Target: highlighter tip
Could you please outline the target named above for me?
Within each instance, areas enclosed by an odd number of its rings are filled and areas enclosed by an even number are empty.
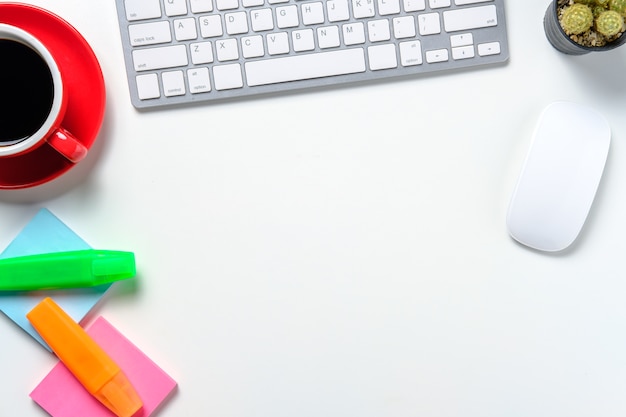
[[[94,395],[98,400],[114,413],[117,417],[132,417],[141,409],[143,405],[141,400],[136,392],[128,380],[122,372],[119,372]]]

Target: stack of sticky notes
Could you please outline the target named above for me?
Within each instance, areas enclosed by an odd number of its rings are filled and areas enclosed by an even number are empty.
[[[130,252],[92,250],[87,244],[48,210],[42,209],[0,255],[0,310],[46,348],[57,355],[60,361],[31,393],[31,398],[53,417],[87,416],[92,417],[146,417],[151,415],[175,389],[177,383],[102,317],[98,317],[89,328],[84,329],[78,324],[96,304],[115,281],[135,276],[134,255]]]

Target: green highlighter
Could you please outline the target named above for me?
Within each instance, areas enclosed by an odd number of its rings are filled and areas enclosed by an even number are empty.
[[[89,249],[83,250],[50,253],[0,259],[0,291],[26,291],[91,287],[109,283],[133,277],[136,273],[134,252]]]

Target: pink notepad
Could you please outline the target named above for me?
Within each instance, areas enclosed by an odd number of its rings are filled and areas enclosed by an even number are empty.
[[[154,412],[176,387],[176,382],[102,317],[98,317],[87,332],[120,367],[128,378],[142,400],[144,407],[133,417],[148,417]],[[97,400],[87,392],[63,364],[59,362],[31,393],[31,398],[53,417],[115,417],[112,413]]]

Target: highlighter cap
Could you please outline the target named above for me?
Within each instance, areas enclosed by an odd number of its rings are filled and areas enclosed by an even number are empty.
[[[99,390],[93,394],[95,397],[118,417],[132,417],[142,406],[142,402],[138,395],[122,372],[119,372]]]
[[[95,281],[104,284],[132,277],[136,275],[136,266],[134,252],[110,251],[105,252],[93,251],[97,254],[92,261],[92,272]]]

